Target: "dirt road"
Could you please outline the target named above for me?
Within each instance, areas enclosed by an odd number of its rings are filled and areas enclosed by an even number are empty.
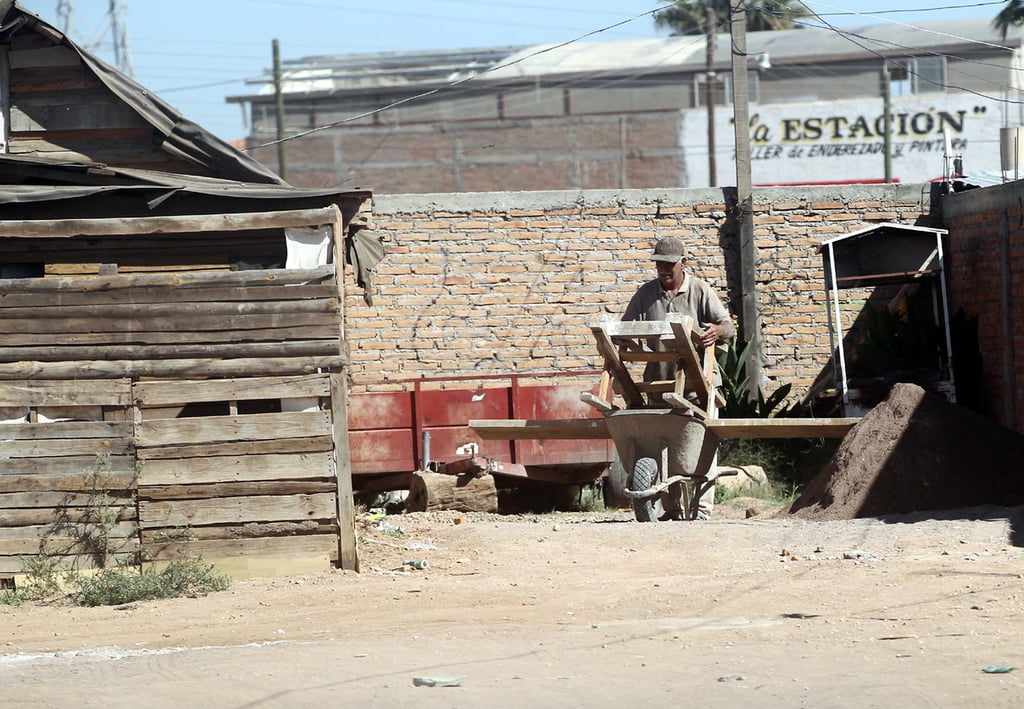
[[[388,516],[381,528],[366,527],[360,545],[362,570],[236,582],[229,591],[205,597],[91,609],[54,606],[0,607],[0,686],[5,707],[296,707],[309,706],[464,707],[743,706],[886,707],[946,706],[957,700],[988,707],[1024,706],[1024,508],[985,508],[894,520],[811,521],[744,517],[744,503],[719,508],[711,522],[634,523],[626,512],[509,516],[445,513]],[[429,562],[424,570],[396,571],[410,558]]]

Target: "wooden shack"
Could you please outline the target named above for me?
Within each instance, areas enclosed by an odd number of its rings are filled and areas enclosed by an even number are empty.
[[[10,88],[3,114],[5,154],[0,154],[0,578],[21,574],[34,559],[56,560],[63,568],[159,563],[189,555],[218,563],[234,575],[286,573],[310,566],[357,568],[346,414],[347,346],[344,329],[345,263],[351,266],[356,284],[365,284],[381,245],[366,228],[372,195],[366,190],[297,190],[261,165],[182,117],[156,97],[95,59],[16,4],[0,0],[0,79]]]

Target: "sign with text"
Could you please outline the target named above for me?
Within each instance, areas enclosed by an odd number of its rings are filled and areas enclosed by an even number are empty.
[[[755,186],[884,182],[885,173],[883,100],[876,99],[790,104],[750,105],[751,180]],[[907,183],[926,182],[943,176],[946,139],[948,133],[953,155],[963,157],[966,175],[971,171],[1000,172],[1000,129],[1003,123],[1000,107],[994,101],[970,94],[905,98],[893,98],[891,105],[891,160],[893,181]],[[679,137],[684,163],[682,187],[706,187],[709,183],[707,115],[703,108],[682,112]],[[733,113],[719,108],[715,120],[717,185],[736,184]]]

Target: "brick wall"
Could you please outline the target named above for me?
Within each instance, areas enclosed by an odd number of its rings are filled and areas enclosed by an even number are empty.
[[[588,324],[604,313],[621,313],[637,285],[655,276],[649,257],[652,243],[661,236],[680,236],[689,246],[692,270],[718,289],[734,314],[739,312],[739,253],[722,190],[676,190],[489,193],[376,196],[373,209],[377,229],[386,239],[386,256],[376,269],[373,306],[366,306],[357,288],[348,293],[347,318],[355,391],[401,388],[395,381],[413,378],[601,369]],[[767,390],[790,381],[796,393],[804,393],[829,362],[829,345],[823,274],[818,248],[822,240],[885,221],[913,224],[928,211],[928,190],[920,186],[882,185],[762,189],[754,193],[754,223],[758,260],[757,276],[765,346]]]
[[[958,382],[958,391],[968,384],[975,389],[964,393],[976,403],[976,408],[1005,426],[1024,433],[1024,329],[1021,323],[1024,310],[1024,182],[1019,181],[951,195],[943,198],[942,208],[945,225],[950,231],[948,262],[951,309],[954,313],[960,308],[969,319],[976,319],[980,362],[980,378],[976,381]]]

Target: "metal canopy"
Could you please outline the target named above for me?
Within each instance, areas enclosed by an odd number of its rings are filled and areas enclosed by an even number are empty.
[[[889,223],[881,223],[858,231],[825,240],[819,250],[823,258],[828,309],[830,344],[836,387],[842,395],[844,409],[850,404],[845,347],[840,307],[839,290],[921,282],[939,285],[933,292],[933,313],[936,324],[943,328],[946,348],[946,368],[950,385],[949,400],[954,401],[951,338],[946,279],[944,268],[943,237],[948,233],[945,229]]]

